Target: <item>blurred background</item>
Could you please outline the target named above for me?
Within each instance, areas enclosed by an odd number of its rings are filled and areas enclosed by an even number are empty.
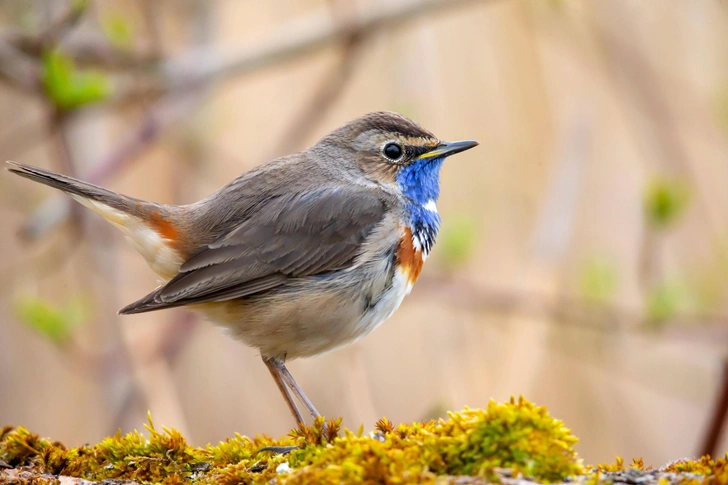
[[[390,321],[354,345],[317,358],[292,362],[289,368],[325,416],[343,416],[346,427],[370,429],[382,415],[400,423],[445,416],[446,412],[522,394],[564,421],[581,440],[577,450],[589,464],[642,455],[652,465],[708,451],[722,455],[728,445],[720,430],[728,407],[728,25],[728,2],[716,0],[510,0],[102,1],[1,0],[0,15],[0,158],[50,168],[147,200],[185,204],[204,197],[240,173],[275,157],[305,148],[336,127],[368,111],[395,110],[414,119],[443,139],[477,139],[482,146],[450,160],[444,167],[439,211],[444,221],[439,240],[413,292]],[[0,424],[20,425],[73,446],[96,441],[111,433],[141,428],[150,410],[156,424],[177,427],[196,445],[222,440],[234,433],[282,435],[294,425],[284,402],[256,352],[228,338],[223,331],[181,309],[119,318],[115,311],[155,288],[157,278],[115,229],[52,190],[0,172]]]

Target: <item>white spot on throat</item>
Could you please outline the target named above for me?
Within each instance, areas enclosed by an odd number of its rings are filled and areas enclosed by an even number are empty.
[[[421,251],[422,249],[422,245],[419,238],[417,234],[415,232],[412,237],[412,241],[415,251]]]
[[[436,213],[437,213],[437,208],[436,204],[434,200],[431,199],[423,205],[423,208],[431,212]]]
[[[423,262],[426,261],[428,254],[427,250],[423,246],[421,238],[421,234],[415,233],[412,237],[412,241],[415,251],[420,252]]]

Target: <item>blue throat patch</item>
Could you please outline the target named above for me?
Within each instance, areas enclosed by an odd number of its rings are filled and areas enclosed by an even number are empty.
[[[440,190],[439,183],[440,170],[446,158],[416,160],[402,169],[397,176],[397,183],[408,200],[409,225],[414,236],[418,238],[423,250],[429,253],[435,241],[441,221],[440,217],[436,212],[426,209],[425,205],[430,201],[437,202]]]

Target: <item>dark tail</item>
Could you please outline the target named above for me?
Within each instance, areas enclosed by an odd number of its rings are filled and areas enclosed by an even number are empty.
[[[121,230],[155,271],[165,278],[172,278],[178,271],[183,258],[179,252],[182,231],[178,227],[174,215],[175,206],[167,206],[125,196],[101,187],[44,169],[8,161],[7,170],[20,176],[60,190],[69,194],[76,200],[98,214]],[[121,314],[139,313],[164,308],[156,299],[157,291],[122,309]],[[155,230],[159,237],[150,239],[149,229]],[[183,305],[183,303],[166,305],[166,307]]]
[[[140,213],[140,209],[149,203],[140,200],[134,199],[86,182],[48,170],[11,161],[7,161],[7,170],[22,177],[41,183],[79,197],[83,199],[87,199],[98,202],[118,210],[136,215]]]

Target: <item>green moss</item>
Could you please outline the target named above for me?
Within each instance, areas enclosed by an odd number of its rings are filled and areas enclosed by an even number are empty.
[[[307,446],[293,453],[290,462],[293,471],[284,483],[357,483],[366,481],[389,483],[389,477],[398,477],[399,483],[416,483],[431,481],[441,475],[471,475],[497,480],[496,469],[505,468],[543,482],[560,481],[567,477],[582,473],[583,469],[572,447],[576,440],[560,421],[550,417],[545,409],[522,399],[504,404],[490,403],[486,410],[466,409],[459,413],[449,413],[449,419],[394,427],[386,420],[379,421],[377,433],[372,437],[346,431],[344,436],[334,439],[325,446]]]
[[[229,469],[233,464],[242,470],[262,465],[266,470],[269,464],[278,464],[285,461],[286,457],[278,456],[267,459],[256,457],[257,451],[262,447],[274,445],[294,445],[293,439],[272,440],[266,437],[249,438],[238,435],[214,446],[199,448],[189,446],[184,438],[178,431],[164,428],[162,432],[156,431],[151,420],[147,427],[149,438],[136,431],[122,436],[121,431],[95,445],[68,449],[60,443],[53,443],[22,428],[4,428],[0,438],[0,459],[15,468],[27,467],[39,473],[68,476],[97,481],[109,479],[132,480],[140,482],[173,484],[193,480],[214,479],[218,474],[227,478],[234,472],[243,477],[243,472]]]
[[[728,484],[728,453],[722,458],[713,459],[709,456],[704,456],[697,460],[680,460],[672,463],[665,468],[665,472],[688,473],[697,474],[706,477],[713,484],[723,485]]]
[[[697,485],[701,484],[718,485],[728,485],[728,453],[722,458],[713,459],[707,455],[695,460],[684,459],[673,462],[659,470],[661,474],[677,474],[677,479],[670,480],[667,475],[660,477],[657,485],[668,485],[676,482],[682,485]],[[624,461],[621,457],[616,457],[615,463],[598,465],[590,469],[590,473],[594,475],[617,474],[623,472],[649,472],[653,470],[652,466],[647,466],[642,458],[634,458],[630,466],[625,468]]]
[[[582,466],[573,448],[576,440],[562,422],[551,417],[546,410],[522,399],[501,404],[492,402],[484,409],[467,409],[440,420],[396,426],[386,419],[380,420],[371,434],[341,429],[341,420],[317,420],[312,426],[276,440],[263,436],[253,438],[237,435],[223,442],[201,448],[190,446],[179,432],[173,429],[156,430],[150,418],[147,426],[148,438],[136,431],[123,436],[120,432],[94,445],[72,448],[42,438],[21,427],[0,429],[0,462],[24,473],[36,473],[33,483],[57,483],[56,476],[70,476],[98,482],[109,479],[173,485],[190,484],[270,484],[288,485],[310,483],[475,483],[498,482],[504,477],[524,476],[540,483],[550,483],[572,478],[578,483],[595,485],[610,482],[609,473],[626,473],[621,458],[614,465],[601,465],[590,470]],[[696,473],[701,475],[689,475],[691,483],[701,476],[710,477],[712,483],[727,485],[725,459],[711,460],[707,458],[692,462],[675,462],[670,471]],[[276,446],[297,446],[288,456],[259,450]],[[631,465],[634,470],[649,470],[640,459]],[[462,476],[480,477],[463,481]],[[4,475],[0,469],[0,484]]]

